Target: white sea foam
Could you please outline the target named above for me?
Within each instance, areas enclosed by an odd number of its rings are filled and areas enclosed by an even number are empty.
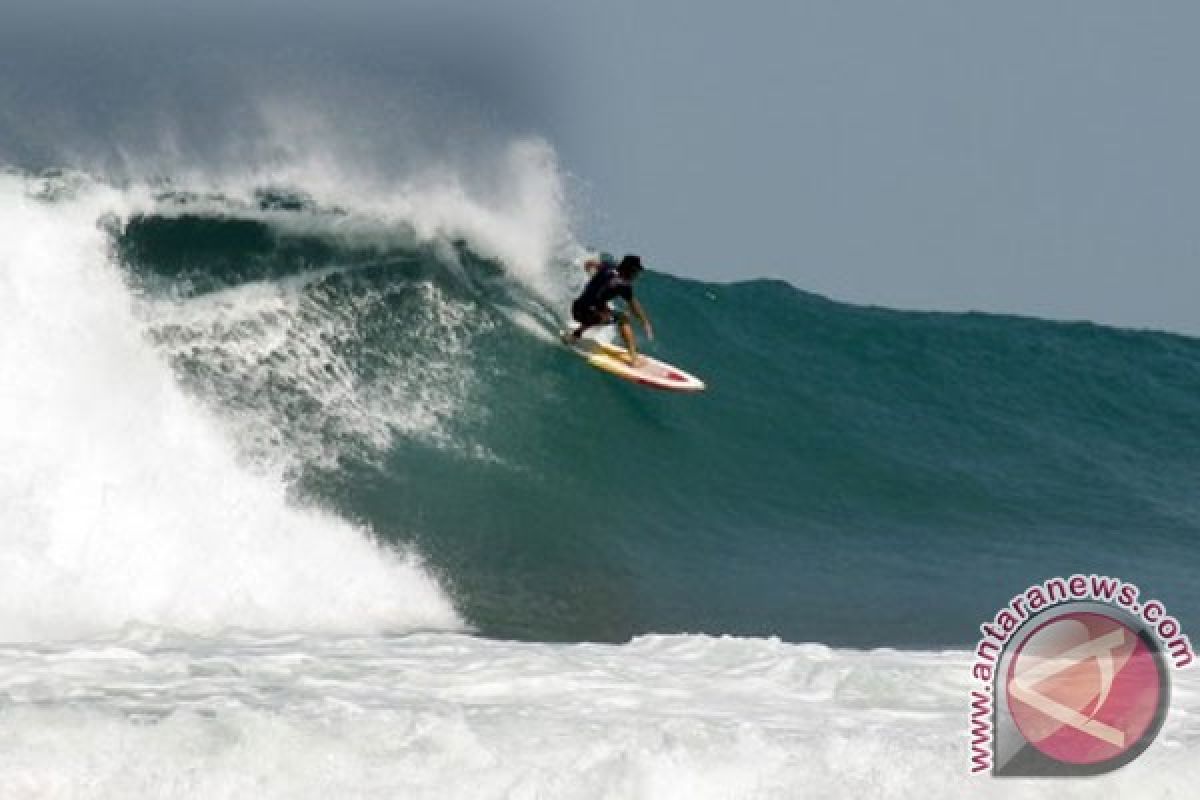
[[[92,634],[137,621],[194,631],[214,631],[233,626],[291,630],[366,631],[460,626],[460,620],[435,580],[414,555],[378,546],[368,534],[323,511],[289,504],[276,464],[251,464],[239,454],[223,421],[183,393],[163,358],[150,348],[117,267],[108,260],[108,240],[95,223],[104,213],[121,215],[147,198],[77,181],[52,202],[33,196],[46,187],[14,174],[0,175],[0,521],[0,640],[39,640]]]
[[[191,379],[199,392],[221,408],[226,425],[237,429],[242,452],[298,466],[334,467],[347,455],[371,462],[387,451],[398,435],[416,438],[441,446],[460,447],[445,428],[467,406],[475,377],[468,359],[473,337],[491,328],[488,319],[466,302],[450,299],[433,281],[389,282],[385,287],[360,287],[337,294],[335,302],[328,302],[324,292],[309,290],[308,282],[320,282],[329,272],[321,271],[290,280],[261,281],[189,298],[170,297],[144,298],[139,304],[139,315],[154,333],[160,352],[203,371]],[[402,323],[388,322],[391,335],[370,341],[361,328],[366,320],[394,315],[392,303],[404,303]],[[357,370],[354,362],[369,362],[370,371]]]
[[[1086,780],[1000,780],[967,774],[968,654],[841,651],[769,640],[675,636],[642,637],[624,645],[511,643],[447,634],[377,637],[261,636],[245,633],[210,640],[132,628],[116,637],[51,646],[0,648],[0,796],[72,797],[453,798],[745,798],[1182,797],[1200,780],[1200,672],[1176,673],[1172,711],[1156,742],[1137,761],[1110,775]]]

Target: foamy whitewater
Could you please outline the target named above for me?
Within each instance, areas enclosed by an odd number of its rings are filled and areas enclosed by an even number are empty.
[[[483,637],[467,608],[487,605],[456,582],[454,570],[434,568],[415,528],[388,538],[304,491],[304,481],[355,463],[369,482],[410,442],[469,470],[497,464],[505,480],[538,479],[506,461],[519,448],[486,445],[462,432],[480,419],[478,350],[499,319],[536,343],[553,321],[546,310],[579,283],[553,268],[574,258],[556,167],[543,144],[517,143],[504,170],[511,191],[483,198],[453,176],[428,177],[387,195],[353,199],[317,174],[303,180],[318,210],[290,216],[252,205],[254,180],[188,204],[226,216],[243,199],[241,218],[363,249],[428,248],[448,272],[432,278],[416,269],[373,285],[360,276],[371,259],[243,280],[211,291],[160,291],[119,264],[114,236],[140,217],[181,217],[180,196],[149,185],[117,188],[81,175],[0,174],[0,798],[156,797],[703,798],[884,797],[1185,797],[1200,779],[1200,677],[1176,672],[1172,710],[1159,739],[1142,758],[1111,776],[1079,782],[997,781],[967,777],[968,652],[845,648],[745,636],[639,635],[624,644],[525,642]],[[498,289],[462,266],[456,248],[461,239],[522,290]],[[356,326],[383,310],[404,310],[406,326],[378,346]],[[332,303],[322,291],[350,282],[352,305]],[[555,541],[573,542],[564,519]],[[540,615],[525,606],[526,626]]]
[[[683,636],[641,637],[624,645],[511,643],[448,633],[334,637],[233,632],[202,638],[135,627],[113,636],[72,643],[9,645],[0,650],[0,688],[5,698],[0,743],[0,794],[6,797],[279,797],[559,798],[1030,797],[1188,797],[1200,773],[1195,755],[1200,729],[1195,709],[1200,685],[1191,672],[1175,684],[1175,710],[1151,751],[1114,775],[1083,781],[1002,781],[967,777],[965,739],[968,660],[964,653],[860,652],[766,640]]]

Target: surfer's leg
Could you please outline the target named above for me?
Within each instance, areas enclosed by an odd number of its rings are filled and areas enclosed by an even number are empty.
[[[578,341],[586,329],[596,324],[594,315],[591,308],[579,305],[578,300],[572,307],[572,316],[579,325],[570,335],[571,341]]]
[[[589,328],[602,323],[597,321],[596,321],[594,317],[581,320],[579,326],[572,332],[571,336],[573,340],[579,340],[584,332]]]
[[[572,340],[578,340],[584,331],[591,327],[606,324],[612,321],[612,312],[604,309],[588,308],[581,309],[579,308],[573,308],[573,315],[579,324],[578,328],[571,334]]]
[[[627,362],[632,366],[636,366],[638,361],[636,345],[636,340],[630,323],[626,314],[622,313],[618,313],[616,319],[619,331],[627,350]]]

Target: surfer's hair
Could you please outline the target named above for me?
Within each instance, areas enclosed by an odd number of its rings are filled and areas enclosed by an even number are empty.
[[[639,256],[630,254],[625,256],[617,267],[617,272],[624,278],[629,279],[638,275],[644,268]]]

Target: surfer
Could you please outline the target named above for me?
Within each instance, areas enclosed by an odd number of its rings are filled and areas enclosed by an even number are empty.
[[[623,311],[612,309],[607,303],[616,298],[622,298],[639,321],[648,339],[653,340],[653,328],[640,304],[634,296],[632,284],[643,270],[640,256],[626,254],[619,264],[614,264],[610,255],[586,260],[583,268],[592,276],[579,296],[572,305],[572,316],[580,325],[569,335],[572,341],[577,341],[588,327],[609,324],[616,324],[627,349],[626,359],[631,366],[637,366],[638,360],[634,333],[627,314]]]

